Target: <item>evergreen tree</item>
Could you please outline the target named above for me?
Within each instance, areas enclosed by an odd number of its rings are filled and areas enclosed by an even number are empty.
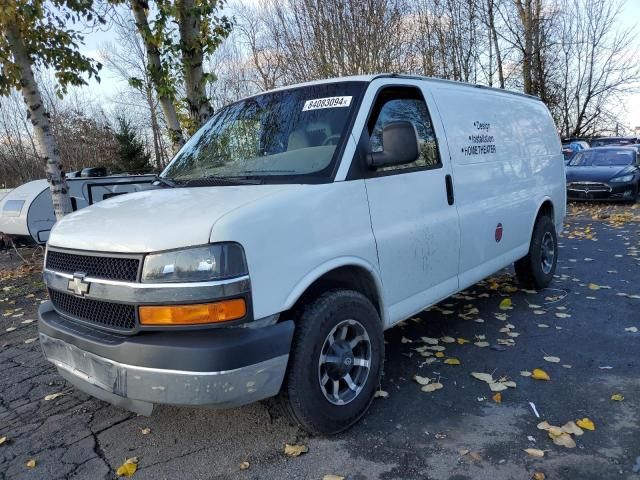
[[[144,144],[138,137],[137,133],[127,119],[120,117],[118,119],[118,130],[115,135],[117,141],[119,146],[118,151],[118,165],[121,170],[132,173],[144,173],[152,170],[149,154],[145,152]]]

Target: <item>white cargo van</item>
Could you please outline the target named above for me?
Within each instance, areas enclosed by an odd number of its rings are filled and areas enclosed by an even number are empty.
[[[234,406],[277,395],[292,418],[311,432],[334,433],[349,427],[365,413],[380,382],[384,353],[383,330],[513,263],[521,283],[532,288],[547,287],[554,274],[558,253],[556,233],[561,229],[565,212],[565,176],[559,138],[548,110],[539,99],[515,93],[440,80],[394,75],[375,75],[319,81],[276,90],[236,102],[218,111],[186,144],[162,174],[156,189],[113,198],[70,215],[55,226],[48,242],[44,274],[51,301],[41,305],[39,320],[40,341],[45,355],[74,386],[102,399],[140,413],[150,413],[153,404]]]

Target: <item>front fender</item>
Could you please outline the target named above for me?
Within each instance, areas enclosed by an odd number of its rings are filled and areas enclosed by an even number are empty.
[[[362,268],[368,272],[373,280],[375,285],[379,302],[383,325],[387,325],[387,313],[383,293],[382,279],[377,269],[363,258],[352,256],[340,257],[329,260],[316,267],[297,281],[295,286],[288,295],[285,303],[284,310],[290,309],[311,285],[323,276],[332,271],[342,267],[358,267]]]

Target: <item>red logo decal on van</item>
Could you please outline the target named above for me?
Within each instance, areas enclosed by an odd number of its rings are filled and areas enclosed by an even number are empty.
[[[497,224],[495,231],[495,240],[496,242],[500,242],[502,238],[503,232],[503,225],[500,223]]]

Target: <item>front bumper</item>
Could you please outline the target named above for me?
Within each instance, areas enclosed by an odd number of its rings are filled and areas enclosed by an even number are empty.
[[[62,376],[78,388],[91,395],[126,409],[145,415],[150,414],[154,404],[191,405],[206,405],[224,408],[242,405],[276,395],[280,389],[285,374],[293,331],[293,321],[287,321],[261,328],[230,328],[213,330],[158,332],[141,333],[134,336],[122,336],[96,330],[63,318],[54,310],[49,301],[40,306],[38,326],[41,345],[45,357],[55,365]]]
[[[608,201],[632,201],[637,193],[638,187],[636,181],[621,183],[613,183],[607,184],[607,189],[600,189],[592,190],[588,188],[582,188],[567,186],[567,196],[568,200],[579,201],[595,201],[599,200]]]

